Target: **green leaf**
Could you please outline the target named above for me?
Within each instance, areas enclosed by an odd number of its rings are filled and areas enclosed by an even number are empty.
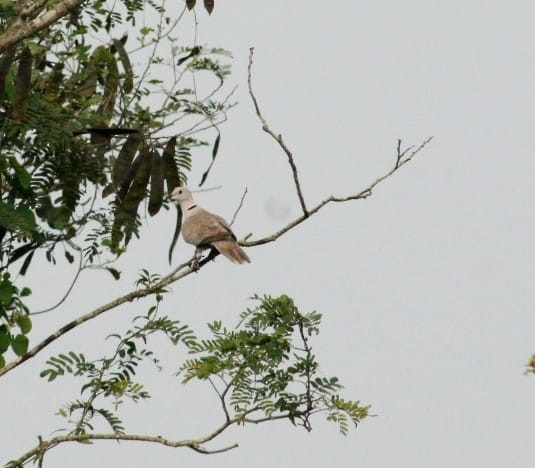
[[[4,367],[5,367],[6,361],[5,363],[5,359],[3,355],[0,355],[0,369]]]
[[[72,264],[74,260],[74,256],[70,253],[71,252],[65,251],[65,256],[68,262]]]
[[[35,251],[36,250],[32,251],[31,251],[26,257],[19,272],[21,276],[24,276],[26,273],[33,258]]]
[[[34,214],[27,206],[19,205],[16,209],[13,204],[0,201],[0,219],[2,220],[1,224],[9,230],[14,231],[20,229],[20,230],[29,231],[35,229],[36,225]]]
[[[25,315],[20,315],[17,319],[17,323],[20,329],[22,334],[26,335],[31,331],[32,327],[32,323],[30,318],[28,315],[24,314]]]
[[[25,335],[19,334],[12,340],[11,345],[12,349],[16,355],[21,356],[23,356],[27,352],[29,344],[29,340],[28,339]]]
[[[215,161],[216,157],[218,153],[220,142],[221,136],[219,132],[214,143],[214,144],[212,152],[212,160],[207,169],[202,176],[201,179],[199,186],[202,186],[206,180],[213,165]]]
[[[16,289],[10,281],[5,278],[0,284],[0,303],[6,307],[10,305],[13,299],[14,294],[16,293]]]
[[[14,170],[15,174],[15,180],[19,188],[23,193],[28,194],[30,191],[31,177],[27,170],[13,157],[11,157],[10,160],[11,165]]]
[[[120,279],[121,272],[118,270],[112,267],[106,267],[106,270],[110,272],[116,281]]]
[[[11,343],[11,336],[8,330],[6,325],[2,325],[1,327],[0,325],[0,354],[4,353],[9,347]]]

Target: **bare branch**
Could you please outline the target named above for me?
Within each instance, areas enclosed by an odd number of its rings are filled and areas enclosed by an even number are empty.
[[[61,444],[71,442],[86,442],[100,440],[131,441],[153,443],[175,448],[186,447],[203,454],[212,454],[225,452],[238,447],[237,443],[218,449],[211,450],[203,447],[202,444],[211,440],[237,421],[233,419],[230,423],[226,423],[213,433],[207,436],[196,439],[175,441],[158,436],[113,433],[107,434],[90,433],[82,434],[73,434],[55,437],[49,440],[40,440],[39,444],[11,462],[12,466],[20,466],[24,463],[31,460],[41,460],[45,452]]]
[[[193,271],[189,266],[194,259],[182,264],[151,287],[143,288],[132,291],[89,312],[69,322],[50,335],[31,349],[24,355],[10,362],[0,370],[0,377],[24,362],[33,357],[44,348],[59,338],[73,329],[86,322],[97,317],[103,313],[115,308],[127,302],[160,292],[168,285],[188,275]],[[199,264],[204,265],[204,261]]]
[[[247,194],[248,190],[248,188],[246,187],[243,193],[238,206],[234,213],[230,223],[229,224],[231,227],[235,221],[237,216],[239,213],[239,212],[243,206],[244,200]]]
[[[280,146],[288,157],[288,161],[291,167],[295,185],[303,213],[304,217],[308,217],[308,213],[298,177],[298,173],[292,153],[284,142],[281,134],[276,134],[270,127],[260,111],[259,105],[252,88],[252,71],[254,48],[250,48],[248,71],[248,89],[255,108],[256,114],[261,122],[263,131],[269,134]]]
[[[278,231],[271,235],[260,239],[248,241],[240,241],[241,246],[249,247],[266,244],[274,241],[307,219],[307,218],[316,213],[327,204],[333,202],[337,203],[355,200],[365,199],[372,195],[372,190],[379,184],[391,176],[404,165],[410,161],[418,153],[434,138],[430,137],[425,140],[419,146],[406,156],[408,149],[402,153],[403,156],[396,163],[392,169],[359,192],[354,194],[343,197],[337,197],[332,195],[320,202],[305,215],[302,215]]]
[[[42,310],[34,312],[29,313],[29,315],[38,315],[47,313],[55,309],[61,305],[69,296],[77,282],[83,269],[83,253],[78,246],[79,256],[79,264],[77,270],[71,283],[66,292],[59,301],[54,304],[54,305]]]

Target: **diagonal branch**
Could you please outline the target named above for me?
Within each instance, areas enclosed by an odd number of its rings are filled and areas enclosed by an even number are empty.
[[[410,161],[431,141],[433,137],[429,137],[420,144],[420,145],[407,155],[407,150],[401,153],[403,158],[397,159],[394,167],[359,192],[354,194],[342,197],[332,195],[320,202],[305,215],[302,215],[278,231],[271,235],[255,240],[239,242],[242,246],[249,247],[266,244],[274,241],[298,225],[317,212],[326,205],[332,202],[339,203],[348,201],[365,199],[372,195],[373,189],[382,182],[391,176],[403,166]]]
[[[232,226],[234,223],[239,213],[243,206],[244,201],[248,191],[248,188],[246,187],[241,198],[238,206],[235,211],[231,220],[229,224],[229,226]]]
[[[102,314],[123,304],[153,294],[159,293],[168,285],[190,274],[193,270],[190,268],[191,260],[180,265],[174,270],[152,286],[145,288],[137,289],[115,299],[69,322],[57,330],[42,341],[32,348],[24,355],[16,359],[5,365],[0,371],[0,377],[37,354],[44,348],[68,332],[84,323],[97,317]],[[201,262],[201,266],[206,263]]]
[[[297,168],[293,156],[291,152],[283,140],[281,133],[277,135],[270,127],[260,111],[259,105],[252,88],[252,71],[254,48],[250,48],[248,71],[248,89],[257,115],[262,124],[263,131],[269,134],[279,145],[288,157],[288,161],[291,167],[297,193],[305,219],[309,215],[302,192],[299,180]]]
[[[64,325],[28,351],[26,354],[6,364],[0,371],[0,377],[36,355],[46,347],[68,332],[88,321],[127,302],[142,298],[152,294],[160,293],[167,286],[187,276],[196,270],[191,269],[193,259],[180,265],[169,274],[163,277],[151,287],[136,289],[81,316]],[[353,200],[365,199],[372,195],[372,189],[391,176],[403,166],[410,161],[433,139],[430,137],[422,142],[419,146],[408,153],[408,149],[402,152],[402,157],[397,161],[393,168],[359,192],[354,194],[343,197],[330,196],[319,203],[309,211],[297,218],[275,233],[263,238],[247,241],[248,236],[240,242],[240,246],[251,247],[271,243],[306,220],[329,203],[340,203]],[[207,257],[198,263],[198,268],[202,267],[219,255],[217,249],[212,249]]]
[[[40,440],[39,444],[26,452],[17,459],[10,462],[8,466],[21,466],[25,463],[33,459],[38,460],[43,457],[45,452],[61,444],[71,442],[78,442],[87,443],[91,441],[104,440],[145,442],[152,443],[174,448],[186,447],[203,454],[213,454],[225,452],[238,447],[237,443],[218,449],[206,449],[202,444],[211,441],[227,428],[239,421],[235,419],[225,423],[215,431],[207,436],[198,439],[184,440],[172,440],[157,436],[113,433],[105,434],[96,433],[74,434],[54,437],[48,440]]]

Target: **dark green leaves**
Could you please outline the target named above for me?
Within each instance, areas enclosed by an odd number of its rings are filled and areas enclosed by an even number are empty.
[[[3,53],[0,62],[0,102],[3,102],[5,98],[6,82],[7,75],[13,61],[16,48],[12,47]]]
[[[23,205],[16,207],[11,203],[0,201],[0,225],[11,231],[23,231],[27,232],[33,230],[36,226],[35,218],[33,212],[27,207]]]
[[[24,335],[22,334],[18,334],[20,335],[15,336],[13,340],[11,342],[11,346],[14,353],[18,356],[22,356],[27,353],[29,342],[28,338]]]
[[[164,189],[164,168],[161,156],[159,155],[157,151],[152,151],[151,183],[148,210],[149,214],[153,216],[159,211],[163,203]]]
[[[132,68],[129,57],[122,40],[113,39],[113,46],[116,52],[118,53],[120,61],[124,71],[123,86],[122,90],[126,93],[130,93],[133,89],[133,73]]]
[[[172,261],[172,257],[173,251],[178,239],[180,233],[182,221],[182,216],[183,216],[181,208],[179,205],[176,205],[177,218],[176,219],[175,229],[173,235],[172,241],[169,249],[168,256],[169,262],[171,265]]]
[[[24,119],[26,112],[31,85],[32,63],[32,55],[29,47],[27,46],[22,50],[18,67],[15,77],[15,95],[11,117],[17,123],[21,123]]]
[[[177,138],[173,136],[167,143],[164,149],[162,156],[163,169],[169,196],[174,188],[181,185],[179,171],[175,159],[175,154]]]
[[[117,189],[124,180],[126,184],[130,184],[134,174],[133,172],[129,181],[125,181],[125,179],[131,166],[132,161],[143,139],[141,132],[137,132],[129,135],[121,148],[112,170],[112,182],[103,192],[103,197],[105,197]]]
[[[238,416],[246,417],[251,421],[286,418],[292,423],[311,429],[310,417],[317,412],[326,412],[327,419],[337,423],[342,433],[347,433],[349,420],[355,424],[368,415],[368,407],[355,402],[341,399],[338,393],[342,387],[337,378],[319,375],[319,364],[312,351],[311,338],[318,333],[321,315],[316,312],[301,314],[290,297],[284,295],[277,297],[255,297],[257,305],[241,314],[241,321],[236,329],[227,329],[219,321],[209,325],[212,337],[192,344],[191,348],[197,358],[185,362],[181,368],[184,382],[194,379],[211,381],[220,395],[226,395],[224,404]],[[254,419],[251,415],[260,411],[264,412]],[[230,383],[217,387],[220,381]]]
[[[5,325],[0,325],[0,355],[4,353],[9,347],[11,343],[11,335],[10,335],[8,327]]]
[[[220,139],[221,136],[219,132],[215,140],[214,145],[212,151],[212,158],[211,162],[209,166],[202,176],[201,179],[199,186],[202,186],[206,180],[211,169],[214,163],[219,149]]]

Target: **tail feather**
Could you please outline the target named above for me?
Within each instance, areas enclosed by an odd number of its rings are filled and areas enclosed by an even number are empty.
[[[243,249],[233,240],[222,240],[211,243],[222,255],[223,255],[231,261],[235,263],[241,264],[246,262],[250,264],[250,259]]]

